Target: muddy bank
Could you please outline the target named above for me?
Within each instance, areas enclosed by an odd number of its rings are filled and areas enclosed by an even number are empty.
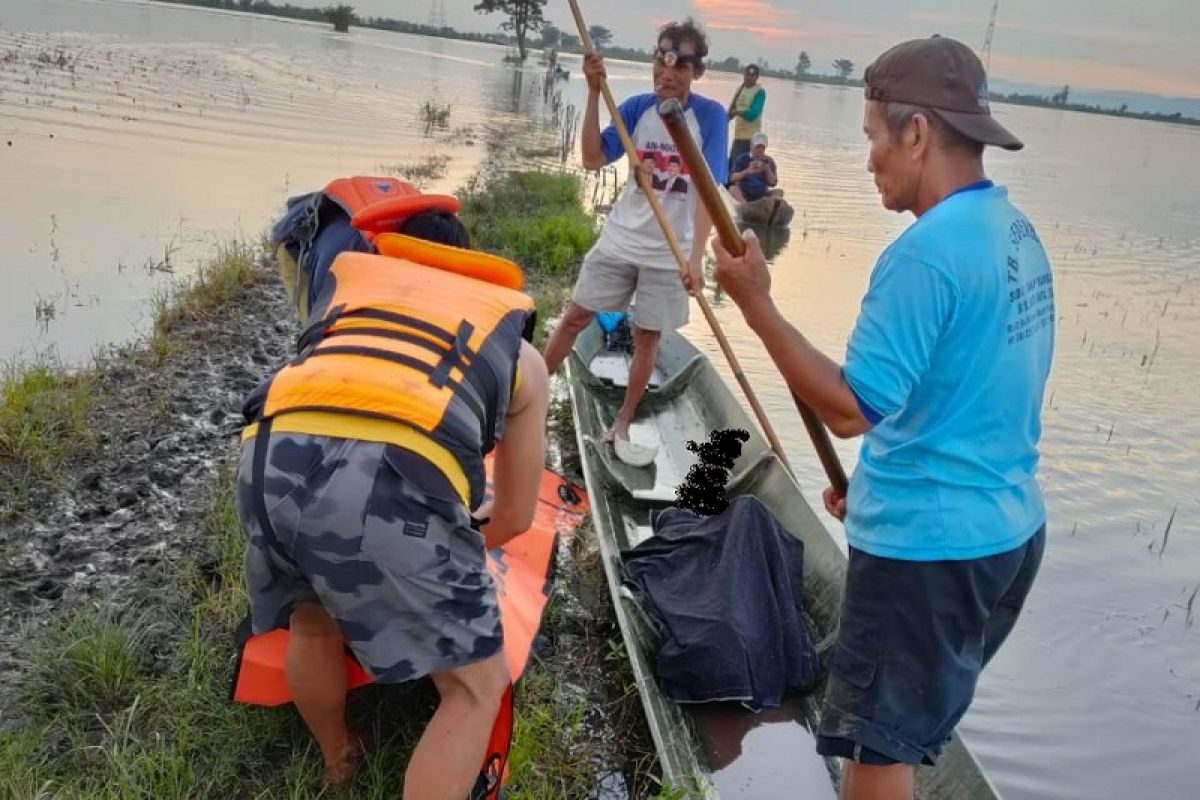
[[[96,446],[69,459],[56,480],[33,487],[26,515],[0,524],[0,703],[8,705],[21,663],[22,649],[38,629],[67,609],[89,601],[132,604],[171,590],[185,559],[204,565],[210,561],[199,522],[219,464],[235,452],[241,425],[240,407],[245,394],[288,355],[296,332],[293,314],[277,279],[261,264],[241,302],[212,314],[179,320],[170,336],[170,355],[156,355],[149,346],[134,347],[105,356],[98,367],[90,418]]]
[[[95,445],[71,457],[53,480],[36,484],[23,517],[0,523],[0,731],[26,731],[28,700],[16,692],[35,648],[47,649],[39,631],[89,607],[130,609],[135,618],[149,609],[155,631],[146,644],[142,667],[167,682],[186,670],[187,630],[188,624],[203,624],[218,666],[203,689],[214,714],[224,704],[233,650],[229,631],[243,601],[219,600],[188,612],[196,597],[195,572],[214,585],[238,581],[238,563],[210,530],[214,498],[228,492],[229,473],[242,425],[240,408],[244,395],[290,355],[298,326],[273,269],[260,255],[239,299],[201,315],[177,314],[170,333],[104,358],[97,370],[89,419]],[[657,763],[611,608],[595,539],[587,524],[559,546],[556,590],[518,693],[510,794],[515,798],[558,797],[651,798],[658,795]],[[244,762],[233,768],[247,791],[270,787],[304,798],[321,794],[307,786],[295,794],[295,772],[312,769],[314,756],[298,717],[288,709],[245,709],[230,736],[243,737]],[[419,722],[433,707],[429,692],[372,688],[351,696],[351,718],[377,731],[385,745],[371,757],[380,764],[377,780],[388,784],[406,759]],[[86,741],[105,741],[114,722],[85,715],[87,732],[80,735],[51,724],[28,766],[0,764],[0,795],[7,774],[24,772],[86,793],[108,785],[106,776],[88,777]],[[555,447],[555,460],[569,467],[574,436],[568,408],[559,400],[550,422],[552,439],[565,440],[568,448]],[[218,768],[219,756],[202,750],[185,756],[189,774]],[[216,787],[184,782],[184,797],[215,797]],[[65,654],[38,652],[41,671]],[[166,685],[159,702],[179,691]],[[166,747],[182,747],[166,732]]]

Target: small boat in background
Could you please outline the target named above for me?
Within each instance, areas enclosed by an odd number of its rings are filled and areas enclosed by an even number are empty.
[[[742,223],[748,225],[770,227],[788,227],[794,215],[794,208],[782,197],[770,194],[756,200],[737,203],[736,208],[738,217]]]

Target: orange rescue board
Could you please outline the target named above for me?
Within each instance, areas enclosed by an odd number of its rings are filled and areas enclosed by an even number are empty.
[[[514,683],[524,670],[553,585],[554,556],[558,538],[574,532],[590,509],[584,489],[550,470],[544,470],[534,522],[529,530],[487,554],[488,567],[496,585],[504,634],[504,646]],[[278,706],[292,701],[284,672],[289,633],[285,628],[249,637],[243,644],[233,682],[232,699],[236,702],[265,706]],[[371,679],[348,652],[346,662],[349,689],[371,683]],[[489,457],[487,464],[489,475],[493,464]]]

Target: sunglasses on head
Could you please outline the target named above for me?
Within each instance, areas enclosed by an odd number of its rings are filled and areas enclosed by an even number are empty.
[[[664,49],[658,46],[655,51],[655,61],[669,67],[684,67],[691,66],[695,68],[702,66],[702,57],[695,55],[688,55],[682,54],[673,49]]]

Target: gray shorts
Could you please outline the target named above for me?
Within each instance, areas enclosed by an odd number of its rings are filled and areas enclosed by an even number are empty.
[[[417,487],[430,485],[417,455],[392,445],[291,433],[270,434],[264,477],[265,508],[277,546],[263,533],[251,477],[256,438],[244,444],[238,473],[237,510],[247,537],[245,571],[254,633],[285,627],[296,603],[316,600],[334,617],[357,660],[377,682],[401,682],[485,659],[500,651],[503,641],[495,587],[487,568],[483,535],[470,527],[470,515],[463,504]]]
[[[689,314],[688,295],[676,270],[640,266],[611,256],[594,247],[585,257],[573,294],[573,302],[590,311],[625,311],[636,294],[636,299],[631,316],[635,327],[655,331],[675,330],[687,323]]]

